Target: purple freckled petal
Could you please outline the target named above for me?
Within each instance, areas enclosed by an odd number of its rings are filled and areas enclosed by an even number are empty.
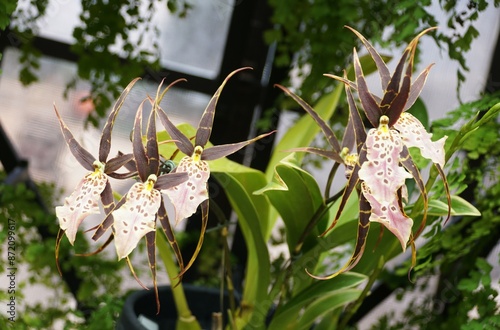
[[[400,117],[394,126],[400,133],[402,140],[407,147],[418,147],[421,151],[422,156],[443,167],[445,162],[445,156],[444,145],[447,138],[446,136],[437,141],[431,141],[432,134],[428,133],[418,119],[409,113],[405,112]]]
[[[210,175],[209,164],[202,160],[197,162],[187,155],[179,163],[176,169],[176,173],[188,173],[188,180],[178,185],[173,188],[162,190],[168,197],[174,206],[176,212],[175,219],[176,224],[182,220],[192,215],[197,209],[202,202],[208,199],[207,181]]]
[[[363,194],[371,205],[372,211],[369,220],[373,222],[378,222],[385,226],[389,230],[397,237],[401,244],[403,251],[406,249],[406,246],[411,234],[411,230],[413,225],[413,220],[405,215],[401,210],[399,206],[398,201],[395,195],[392,201],[382,203],[377,200],[365,183],[362,183],[362,190]]]
[[[400,136],[395,130],[383,129],[370,129],[366,142],[367,154],[367,161],[363,163],[359,172],[359,178],[364,181],[371,190],[374,197],[380,202],[387,202],[392,201],[398,189],[404,184],[406,179],[413,177],[403,167],[399,165],[399,158],[403,147]]]
[[[135,183],[130,190],[125,203],[118,209],[113,212],[114,221],[113,225],[114,231],[116,251],[119,259],[125,258],[134,250],[141,238],[150,232],[155,230],[155,221],[157,213],[161,203],[161,196],[160,192],[154,189],[148,189],[144,183]]]
[[[59,220],[60,228],[64,230],[71,244],[74,244],[75,237],[79,226],[86,217],[92,214],[96,214],[100,213],[98,204],[101,197],[101,194],[105,187],[108,180],[107,176],[99,170],[86,175],[80,182],[73,193],[69,197],[65,199],[64,205],[56,207],[56,215]]]

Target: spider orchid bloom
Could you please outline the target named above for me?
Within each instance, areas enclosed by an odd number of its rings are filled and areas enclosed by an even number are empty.
[[[133,136],[133,154],[137,171],[140,181],[135,183],[130,189],[120,200],[98,227],[92,238],[97,241],[111,226],[113,230],[113,234],[118,260],[125,258],[134,277],[144,287],[135,274],[128,255],[134,250],[141,239],[146,238],[148,254],[148,259],[153,278],[157,304],[159,312],[159,302],[156,279],[156,223],[158,219],[178,259],[181,269],[183,269],[182,258],[169,221],[160,190],[169,189],[186,181],[189,176],[185,173],[160,173],[160,161],[156,131],[156,110],[154,106],[149,117],[146,135],[147,141],[144,147],[142,139],[142,124],[143,102],[140,106],[135,117]]]
[[[426,189],[418,169],[411,158],[408,147],[420,147],[422,156],[433,161],[443,180],[450,210],[451,203],[449,190],[443,170],[444,162],[444,142],[446,138],[433,142],[421,123],[406,111],[412,106],[420,94],[432,65],[428,66],[416,79],[413,83],[411,78],[416,47],[419,38],[433,28],[423,31],[413,39],[405,50],[392,76],[382,58],[368,41],[354,29],[349,28],[360,38],[375,62],[381,77],[384,94],[382,98],[378,98],[369,91],[356,50],[354,48],[354,67],[356,82],[351,82],[344,77],[325,75],[345,83],[348,101],[350,118],[346,131],[353,129],[357,153],[351,152],[348,145],[340,151],[340,157],[344,159],[348,181],[342,196],[339,209],[332,224],[323,234],[324,235],[335,226],[352,191],[357,188],[360,198],[360,215],[357,242],[350,260],[337,272],[325,277],[312,276],[319,279],[328,279],[353,268],[359,261],[363,253],[371,221],[379,222],[396,236],[400,242],[404,251],[408,243],[414,247],[413,241],[422,231],[426,222],[428,199]],[[403,202],[407,197],[405,179],[414,178],[424,204],[421,225],[413,236],[412,232],[413,220],[405,214]],[[362,106],[368,120],[374,127],[366,133],[362,123],[352,94],[352,89],[356,89]],[[406,71],[403,73],[407,61]]]
[[[106,214],[112,209],[114,205],[111,187],[107,177],[122,178],[132,175],[130,173],[122,174],[116,173],[117,170],[133,159],[131,154],[125,155],[121,154],[114,158],[107,160],[110,151],[111,143],[111,135],[115,119],[129,92],[138,79],[134,79],[124,90],[114,106],[103,129],[100,141],[99,150],[99,158],[97,159],[93,156],[78,143],[69,129],[62,119],[56,107],[54,105],[55,112],[58,118],[61,130],[65,140],[71,152],[78,162],[86,169],[90,171],[79,183],[71,195],[65,199],[64,205],[56,207],[56,215],[59,220],[60,228],[56,241],[56,262],[59,269],[58,256],[60,243],[65,233],[70,243],[73,245],[75,240],[76,234],[80,225],[87,216],[100,213],[99,206],[99,200],[101,200]]]
[[[361,118],[356,106],[352,92],[349,86],[345,84],[345,89],[349,107],[349,117],[342,141],[340,144],[333,131],[325,121],[317,114],[315,110],[298,96],[293,93],[283,86],[276,85],[295,100],[316,122],[323,132],[333,150],[326,150],[308,147],[304,148],[297,148],[290,151],[302,151],[314,153],[336,161],[329,176],[333,177],[340,163],[345,165],[345,174],[348,181],[342,197],[337,215],[331,225],[321,236],[323,236],[331,230],[336,224],[346,204],[348,198],[359,182],[358,171],[360,154],[362,159],[366,159],[366,151],[362,149],[366,136],[365,129]],[[324,277],[313,275],[307,269],[306,271],[311,277],[322,280],[332,278],[341,273],[352,269],[360,259],[364,251],[367,236],[369,227],[370,205],[364,196],[360,193],[359,209],[360,207],[360,218],[358,224],[357,242],[352,256],[342,269],[331,275]],[[347,74],[344,73],[344,80]]]
[[[363,195],[369,200],[372,207],[372,214],[369,221],[378,221],[385,225],[399,239],[404,250],[410,238],[413,220],[404,214],[401,198],[397,194],[405,198],[406,190],[403,179],[414,177],[416,181],[424,200],[424,215],[420,227],[414,237],[418,237],[425,225],[427,206],[427,194],[418,170],[410,156],[408,148],[413,147],[419,147],[422,156],[432,161],[443,179],[448,201],[449,213],[451,209],[450,195],[445,175],[443,171],[445,160],[444,144],[446,136],[437,141],[431,141],[432,134],[428,133],[418,119],[406,111],[412,106],[420,94],[429,73],[432,63],[411,83],[411,78],[416,47],[421,36],[436,28],[430,28],[423,31],[412,40],[404,52],[392,76],[383,60],[373,47],[361,34],[350,28],[361,40],[371,55],[376,64],[381,77],[382,87],[385,92],[381,100],[369,92],[356,51],[354,49],[354,64],[358,94],[363,108],[367,117],[374,128],[369,131],[365,146],[367,150],[367,161],[362,163],[358,177],[363,181],[362,188]],[[404,66],[407,58],[409,62],[403,77]],[[404,173],[403,167],[411,173]]]
[[[200,120],[194,140],[194,145],[171,121],[163,110],[159,106],[161,97],[154,101],[158,107],[158,114],[161,121],[166,130],[173,140],[179,150],[186,155],[180,161],[174,171],[176,173],[187,173],[189,179],[183,183],[169,189],[163,190],[173,204],[175,211],[175,222],[176,224],[195,213],[198,207],[201,206],[202,218],[201,234],[197,247],[191,260],[185,268],[180,274],[181,275],[191,266],[201,248],[208,220],[209,200],[209,196],[207,188],[207,183],[210,176],[210,168],[207,161],[214,160],[225,157],[260,139],[272,134],[273,132],[261,135],[249,140],[237,143],[214,146],[205,148],[210,138],[214,119],[216,106],[221,93],[228,80],[238,72],[252,68],[244,67],[231,72],[225,79],[212,97],[204,111]]]

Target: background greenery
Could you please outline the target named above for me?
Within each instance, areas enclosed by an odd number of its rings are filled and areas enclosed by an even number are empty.
[[[500,185],[498,181],[500,148],[498,144],[500,128],[497,120],[479,128],[481,133],[466,141],[463,154],[453,162],[449,176],[450,184],[483,213],[481,217],[464,217],[457,219],[443,231],[437,222],[427,236],[431,239],[419,251],[415,276],[422,279],[417,289],[427,287],[429,275],[438,275],[438,291],[424,299],[428,304],[411,304],[404,315],[404,319],[393,323],[391,314],[379,321],[378,329],[400,329],[407,325],[436,329],[479,329],[485,326],[495,330],[500,326],[497,308],[492,299],[496,294],[491,287],[490,268],[484,258],[498,240],[499,229]],[[373,42],[389,48],[403,45],[424,27],[436,25],[436,18],[430,11],[431,1],[388,1],[268,0],[273,10],[272,21],[275,27],[263,36],[268,43],[277,45],[276,65],[288,68],[296,67],[302,80],[298,93],[309,102],[313,103],[329,91],[330,82],[321,75],[326,72],[340,72],[350,61],[354,38],[342,28],[347,24],[354,27]],[[82,1],[81,24],[73,32],[76,42],[71,48],[78,58],[78,79],[89,80],[96,111],[88,119],[95,124],[104,116],[112,101],[132,78],[142,75],[146,69],[159,70],[157,44],[152,52],[138,51],[143,41],[129,40],[129,32],[154,30],[149,21],[154,3],[160,3],[178,15],[185,16],[196,2],[184,0],[148,1],[148,10],[141,12],[138,1],[129,0],[107,1]],[[65,306],[68,296],[58,295],[60,299],[28,307],[17,324],[29,328],[51,328],[53,320],[62,320],[71,328],[83,321],[86,329],[109,328],[121,309],[122,299],[118,289],[120,282],[119,270],[123,264],[100,257],[84,258],[69,258],[69,244],[62,245],[63,267],[76,270],[80,288],[72,293],[79,303],[76,309]],[[53,257],[56,229],[54,215],[45,213],[35,202],[33,193],[24,185],[9,186],[1,184],[0,189],[0,223],[5,224],[8,218],[20,219],[17,233],[20,261],[28,266],[28,276],[25,283],[18,283],[21,290],[28,284],[41,283],[68,293],[68,286],[57,275]],[[8,0],[0,2],[0,29],[4,30],[13,22],[9,29],[21,43],[23,69],[19,78],[25,85],[36,81],[40,53],[32,44],[37,28],[37,23],[46,13],[48,1],[31,0],[28,7],[13,14],[18,1]],[[448,35],[440,31],[433,35],[435,42],[460,64],[457,74],[461,83],[468,68],[463,56],[479,33],[472,24],[491,3],[487,1],[469,1],[466,9],[462,10],[458,1],[438,0],[452,32]],[[432,125],[436,133],[449,135],[452,141],[455,122],[466,119],[498,102],[498,94],[462,106],[449,114],[446,118]],[[384,274],[382,278],[398,287],[408,286],[406,265],[394,274]],[[38,187],[50,206],[55,195],[53,187],[42,185]],[[466,317],[468,311],[476,306],[480,317],[479,321],[469,321]],[[121,57],[111,50],[118,39],[123,41],[124,53]],[[82,236],[77,239],[75,250],[86,251],[89,245]],[[99,13],[121,12],[110,20],[99,19]],[[443,291],[450,286],[454,288],[452,296],[443,298]],[[47,228],[48,234],[43,240],[39,228]],[[0,242],[5,240],[6,232],[0,230]],[[77,317],[77,323],[68,318],[72,313]],[[435,308],[437,303],[442,308],[438,314]],[[493,5],[498,6],[500,1],[495,0]]]

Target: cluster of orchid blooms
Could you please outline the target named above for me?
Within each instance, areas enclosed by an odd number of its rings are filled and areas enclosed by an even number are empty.
[[[308,274],[316,279],[329,279],[353,268],[363,255],[370,222],[379,222],[396,236],[404,251],[409,244],[414,251],[414,241],[424,229],[427,217],[428,197],[425,186],[419,171],[407,148],[416,147],[420,149],[421,156],[432,161],[442,178],[448,201],[448,219],[451,211],[451,197],[443,169],[445,162],[445,152],[444,147],[446,136],[436,141],[431,140],[432,136],[416,117],[406,111],[415,103],[422,90],[432,65],[425,68],[412,83],[413,63],[418,40],[426,33],[436,28],[425,29],[408,44],[391,77],[388,67],[378,52],[358,31],[346,26],[361,40],[375,63],[379,73],[384,93],[381,98],[370,92],[355,48],[353,52],[355,81],[349,81],[345,72],[343,77],[329,74],[324,75],[344,83],[349,109],[349,116],[342,143],[338,141],[332,129],[306,102],[283,86],[277,86],[294,99],[305,111],[309,113],[322,130],[333,150],[326,150],[308,147],[293,150],[315,153],[345,165],[345,174],[348,181],[342,195],[339,208],[332,223],[322,236],[334,228],[352,192],[356,189],[359,196],[359,220],[356,246],[350,259],[339,271],[324,277]],[[404,180],[414,178],[423,200],[422,221],[418,230],[412,234],[413,219],[406,214],[404,208],[408,200],[408,192]],[[357,91],[361,107],[372,128],[366,131],[352,91]],[[416,262],[414,253],[411,262]]]
[[[120,154],[114,158],[107,160],[111,146],[111,135],[115,119],[129,92],[138,79],[133,80],[126,88],[115,104],[102,131],[99,149],[99,160],[95,158],[78,143],[55,109],[65,141],[73,155],[84,168],[90,171],[80,182],[73,193],[66,199],[63,206],[56,207],[56,215],[59,220],[60,228],[56,241],[56,261],[59,268],[58,258],[60,243],[65,233],[70,243],[74,243],[77,231],[82,222],[88,215],[100,213],[99,203],[101,200],[105,215],[104,220],[97,226],[89,230],[95,230],[92,239],[97,240],[111,228],[112,234],[103,246],[93,253],[83,254],[88,255],[100,252],[114,239],[118,260],[125,258],[135,278],[144,287],[135,274],[129,259],[130,254],[142,238],[146,238],[149,263],[158,302],[158,296],[156,280],[156,224],[158,219],[175,254],[181,270],[178,276],[180,278],[195,260],[201,247],[208,219],[209,198],[207,184],[210,173],[208,161],[218,159],[234,153],[249,144],[270,134],[263,134],[247,141],[205,148],[211,134],[217,102],[224,85],[236,73],[247,68],[241,68],[228,75],[209,102],[200,120],[193,143],[174,125],[160,106],[160,102],[170,87],[183,79],[176,81],[161,91],[161,83],[155,99],[148,97],[139,105],[135,118],[132,138],[132,154]],[[164,195],[168,197],[174,206],[176,223],[194,214],[200,205],[202,214],[202,232],[196,249],[188,264],[184,265],[163,201]],[[156,131],[156,119],[157,115],[177,148],[185,155],[176,167],[161,160]],[[117,179],[136,178],[136,182],[120,200],[115,203],[109,177]],[[144,102],[149,102],[152,109],[147,122],[145,145],[143,142],[142,125]],[[124,173],[116,172],[123,167],[128,171]]]
[[[271,133],[265,134],[243,142],[205,148],[211,134],[216,105],[223,87],[232,75],[247,68],[242,68],[228,75],[209,102],[203,114],[194,138],[185,136],[170,120],[159,104],[166,92],[176,81],[161,91],[161,84],[154,99],[148,96],[138,107],[132,137],[132,153],[119,155],[108,160],[111,144],[111,135],[115,119],[129,92],[138,79],[131,82],[115,104],[103,129],[99,150],[99,159],[95,158],[78,143],[57,112],[62,132],[71,152],[82,166],[90,171],[80,182],[74,192],[55,210],[61,226],[56,243],[56,261],[58,261],[59,246],[64,233],[73,245],[78,227],[88,215],[100,213],[99,202],[101,202],[105,213],[103,221],[96,227],[92,239],[97,240],[111,228],[112,232],[108,240],[97,252],[114,240],[119,260],[125,258],[135,276],[128,257],[142,238],[146,238],[149,262],[156,292],[156,267],[155,254],[156,224],[158,219],[181,267],[180,276],[191,266],[201,247],[208,217],[209,197],[206,184],[210,174],[208,161],[224,157]],[[445,161],[444,144],[446,137],[433,142],[431,136],[414,116],[407,112],[419,96],[430,70],[431,64],[412,82],[413,61],[419,38],[431,29],[424,30],[406,48],[392,76],[382,58],[368,41],[354,29],[349,28],[361,39],[378,68],[384,93],[381,98],[369,92],[356,50],[353,55],[354,60],[355,82],[349,81],[346,76],[326,75],[344,83],[349,107],[349,118],[342,142],[338,141],[329,125],[304,101],[283,86],[277,86],[300,104],[313,118],[326,136],[332,151],[308,147],[294,150],[311,152],[327,157],[345,166],[348,181],[342,195],[339,209],[331,225],[323,235],[335,226],[351,194],[357,189],[360,209],[357,242],[352,256],[340,271],[325,277],[312,276],[319,279],[328,279],[353,268],[362,257],[371,220],[380,223],[396,236],[404,251],[424,229],[428,199],[426,189],[418,169],[411,157],[408,148],[419,147],[422,156],[433,162],[442,177],[450,206],[449,192],[443,169]],[[163,201],[165,194],[175,207],[175,223],[190,216],[200,207],[202,214],[202,232],[195,252],[188,264],[184,265]],[[156,126],[157,116],[180,152],[186,155],[176,167],[164,168],[159,154]],[[412,234],[413,220],[403,211],[409,195],[404,180],[414,178],[423,200],[423,218],[419,229]],[[117,179],[136,178],[136,182],[118,202],[114,201],[109,177]],[[142,116],[144,102],[149,102],[152,108],[143,142]],[[372,128],[366,131],[352,91],[357,91],[359,102]],[[117,171],[123,167],[128,170],[124,173]]]

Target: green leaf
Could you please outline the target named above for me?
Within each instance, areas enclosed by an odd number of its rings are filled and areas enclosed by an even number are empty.
[[[355,300],[359,297],[363,290],[357,289],[348,289],[346,290],[340,290],[329,293],[324,295],[318,299],[314,301],[311,305],[307,307],[299,321],[298,329],[310,329],[311,325],[319,318],[325,315],[338,308],[341,308],[347,304]]]
[[[451,215],[456,216],[479,216],[481,215],[480,211],[467,201],[459,196],[453,195],[451,197],[451,204],[452,208],[451,211]],[[428,214],[438,216],[446,216],[448,213],[448,204],[439,200],[430,200],[429,205]]]
[[[271,203],[281,216],[285,224],[287,241],[290,251],[293,251],[302,233],[307,225],[309,220],[313,217],[316,211],[323,203],[322,195],[319,187],[313,176],[299,167],[297,154],[293,153],[282,160],[275,168],[275,172],[271,182],[261,189],[254,193],[258,195],[264,195],[268,197]],[[319,234],[316,230],[315,236]]]
[[[300,310],[312,302],[323,297],[329,296],[332,300],[328,302],[332,306],[335,304],[340,302],[343,298],[342,292],[349,290],[354,287],[357,286],[367,279],[366,275],[351,272],[347,272],[327,281],[317,281],[304,289],[277,310],[269,326],[268,330],[277,329],[286,329],[289,324],[293,324],[299,321],[298,318]],[[359,289],[356,296],[349,301],[355,300],[360,293]],[[314,315],[314,308],[310,313]],[[334,298],[338,295],[338,299]]]
[[[267,229],[267,222],[269,211],[269,204],[264,196],[253,195],[253,192],[266,185],[266,178],[262,172],[231,161],[226,158],[222,158],[214,161],[209,161],[210,172],[224,190],[234,211],[238,216],[238,220],[248,248],[248,257],[246,269],[252,270],[246,273],[242,302],[246,307],[240,317],[246,322],[250,320],[253,324],[264,324],[265,314],[260,310],[264,307],[256,303],[265,301],[267,297],[267,290],[270,280],[270,264],[268,251],[264,238],[264,234]],[[174,143],[164,143],[159,146],[160,154],[169,159],[177,149]],[[196,132],[195,128],[188,124],[182,124],[177,126],[182,133],[189,137],[194,136]],[[165,132],[159,132],[158,141],[168,141],[171,137]],[[178,162],[184,155],[179,151],[173,160]],[[212,146],[209,141],[207,148]]]
[[[260,309],[268,310],[265,306],[260,305],[259,303],[267,300],[267,290],[270,280],[270,264],[268,251],[260,224],[266,220],[268,207],[263,196],[256,196],[252,194],[255,189],[265,183],[265,178],[263,173],[256,171],[251,172],[218,172],[212,173],[217,180],[222,185],[231,204],[238,217],[239,224],[245,239],[248,250],[247,271],[245,279],[243,295],[241,304],[247,307],[239,317],[248,320],[254,324],[264,324],[266,312],[264,312]]]

